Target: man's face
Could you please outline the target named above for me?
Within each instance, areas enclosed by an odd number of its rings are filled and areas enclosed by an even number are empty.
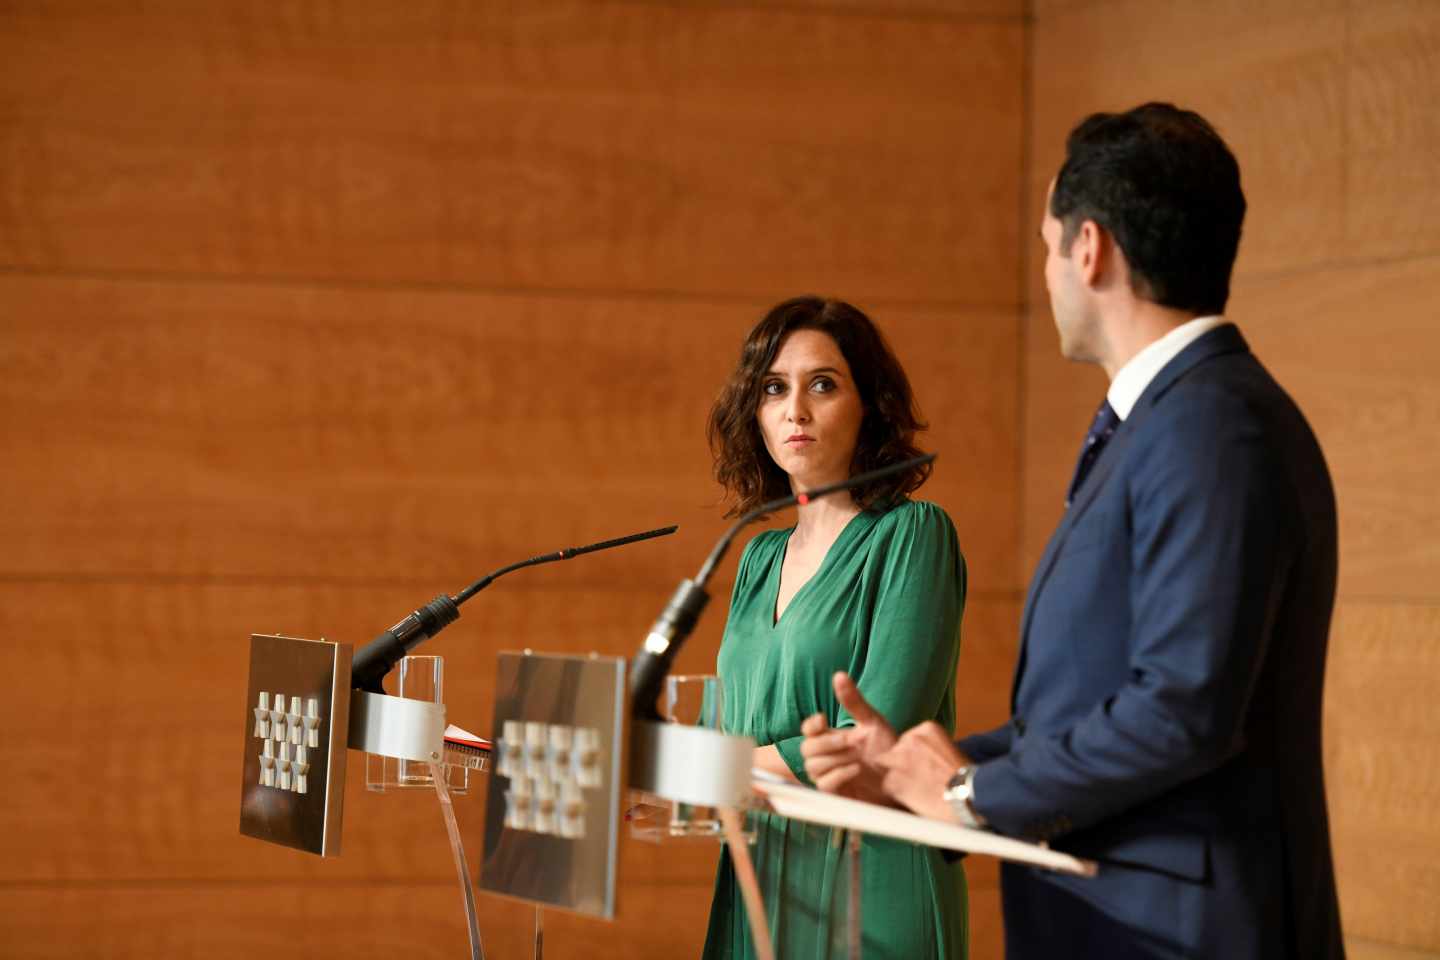
[[[1053,181],[1047,194],[1041,236],[1046,248],[1045,277],[1053,317],[1059,336],[1061,354],[1069,360],[1094,362],[1097,358],[1098,321],[1090,291],[1082,278],[1073,254],[1079,238],[1072,238],[1071,251],[1062,248],[1063,223],[1050,213],[1050,194],[1053,190]]]

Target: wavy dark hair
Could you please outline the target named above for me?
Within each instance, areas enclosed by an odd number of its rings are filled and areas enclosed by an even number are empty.
[[[804,295],[775,305],[745,338],[737,365],[713,405],[707,425],[707,436],[714,459],[714,475],[732,502],[726,516],[737,516],[791,492],[788,475],[771,459],[757,421],[763,381],[785,336],[796,330],[813,329],[833,337],[848,364],[862,402],[863,417],[850,470],[851,475],[917,457],[923,452],[914,444],[915,434],[927,428],[920,418],[906,374],[875,324],[861,311],[844,301]],[[863,510],[882,509],[919,488],[929,476],[931,467],[926,464],[855,489],[852,497]]]

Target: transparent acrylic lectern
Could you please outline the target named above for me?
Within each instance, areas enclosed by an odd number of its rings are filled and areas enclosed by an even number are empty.
[[[1025,862],[1068,873],[1092,875],[1095,865],[1039,846],[769,780],[751,770],[755,741],[721,732],[715,683],[702,678],[672,678],[675,692],[690,682],[693,713],[682,711],[678,691],[666,706],[672,723],[633,719],[626,681],[627,661],[617,657],[546,655],[528,651],[499,654],[492,731],[499,734],[495,744],[446,726],[443,663],[435,656],[401,660],[398,697],[352,689],[350,645],[272,635],[253,635],[244,719],[240,830],[246,835],[328,857],[339,855],[348,748],[366,753],[367,788],[382,791],[431,790],[438,798],[459,881],[473,959],[485,957],[475,910],[475,888],[534,905],[534,957],[543,956],[543,909],[561,909],[608,921],[617,914],[619,830],[632,796],[644,796],[665,812],[664,843],[695,836],[723,841],[740,877],[757,956],[774,955],[740,813],[754,803],[775,814],[826,827],[844,853],[831,900],[833,957],[860,957],[860,836],[867,833]],[[472,884],[453,802],[482,774],[488,803],[476,885]]]

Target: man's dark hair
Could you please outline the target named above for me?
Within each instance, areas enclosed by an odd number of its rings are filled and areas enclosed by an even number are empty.
[[[1062,222],[1061,251],[1067,255],[1082,222],[1092,220],[1112,235],[1125,255],[1136,294],[1165,306],[1205,315],[1222,313],[1228,299],[1231,271],[1236,256],[1246,207],[1236,159],[1213,127],[1198,114],[1164,103],[1148,103],[1123,113],[1096,113],[1083,120],[1068,136],[1065,160],[1055,180],[1049,212]]]
[[[727,516],[743,514],[765,502],[791,493],[788,475],[771,459],[757,421],[763,381],[786,334],[803,329],[819,330],[834,339],[846,361],[860,397],[864,413],[851,466],[851,475],[910,459],[922,453],[914,444],[915,433],[924,429],[907,376],[878,329],[863,312],[843,301],[806,295],[785,301],[773,307],[745,338],[736,367],[714,403],[706,429],[714,460],[714,474],[733,502]],[[854,489],[853,498],[862,509],[885,509],[923,484],[931,471],[929,463]]]

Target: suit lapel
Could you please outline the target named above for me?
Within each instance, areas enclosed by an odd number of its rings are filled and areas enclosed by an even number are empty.
[[[1038,563],[1029,588],[1022,617],[1020,651],[1012,684],[1011,709],[1013,715],[1026,661],[1030,624],[1035,605],[1053,567],[1060,549],[1073,526],[1100,493],[1117,464],[1122,460],[1130,440],[1166,392],[1186,373],[1205,360],[1218,355],[1248,350],[1248,345],[1235,325],[1227,323],[1205,334],[1184,349],[1160,371],[1146,388],[1130,413],[1113,434],[1085,481],[1078,497],[1067,510],[1048,542]]]
[[[1105,484],[1116,463],[1120,462],[1134,432],[1137,420],[1132,411],[1132,416],[1123,421],[1113,434],[1087,477],[1078,497],[1066,511],[1047,544],[1038,563],[1029,588],[1022,617],[1020,654],[1012,683],[1011,706],[1013,714],[1026,659],[1030,622],[1036,602],[1053,568],[1060,549],[1073,526],[1089,507]]]

